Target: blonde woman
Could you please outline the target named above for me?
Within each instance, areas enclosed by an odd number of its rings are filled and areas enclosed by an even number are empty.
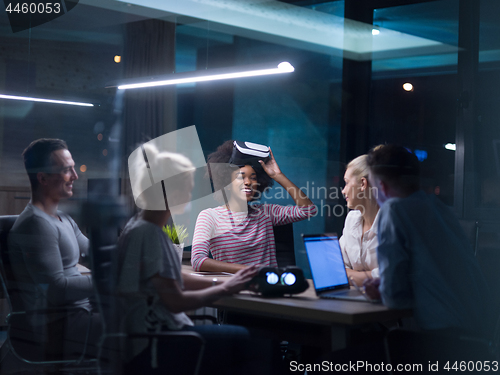
[[[135,163],[131,164],[130,174],[136,177],[136,191],[145,190],[136,198],[136,204],[143,209],[127,223],[119,239],[118,248],[118,277],[117,290],[121,297],[122,328],[128,333],[140,333],[165,331],[196,331],[204,337],[207,343],[203,356],[200,374],[252,374],[251,365],[257,361],[248,356],[249,332],[243,327],[224,325],[195,326],[184,312],[205,306],[222,297],[236,293],[246,288],[257,271],[257,267],[249,267],[222,281],[210,278],[201,278],[182,272],[180,263],[172,243],[162,229],[172,213],[181,213],[186,205],[191,199],[194,165],[183,155],[167,152],[160,152],[151,145],[145,144]],[[127,355],[126,375],[141,373],[146,365],[158,360],[158,373],[179,373],[180,369],[175,368],[177,361],[169,362],[168,357],[169,348],[168,343],[148,344],[147,340],[137,340],[132,342]],[[151,186],[149,169],[157,172],[161,176],[169,175],[174,176]],[[146,168],[145,160],[141,158],[144,152],[147,157],[149,168]],[[162,192],[168,192],[168,200]]]
[[[379,209],[376,198],[377,191],[371,187],[368,181],[368,175],[369,171],[367,163],[367,155],[361,155],[350,162],[347,166],[346,171],[344,176],[345,186],[342,192],[347,202],[347,207],[351,210],[347,215],[342,235],[340,239],[340,244],[348,277],[351,283],[355,282],[357,286],[362,286],[364,279],[378,277],[379,273],[376,250],[378,245],[377,234],[378,213]]]

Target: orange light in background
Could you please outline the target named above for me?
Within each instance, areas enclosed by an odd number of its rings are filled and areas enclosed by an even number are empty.
[[[121,56],[117,55],[115,55],[114,58],[114,62],[116,63],[120,63],[121,61]]]
[[[81,165],[80,170],[83,174],[85,171],[86,173],[87,169],[86,165]]]
[[[404,83],[403,86],[402,86],[405,91],[410,92],[414,90],[414,88],[412,84],[407,82],[408,83]]]
[[[107,156],[108,152],[107,149],[104,149],[102,152],[103,155],[106,156]]]
[[[438,186],[436,186],[434,190],[435,195],[439,195],[440,193],[440,187]]]
[[[101,140],[102,142],[103,136],[100,132],[97,136],[97,138],[100,142]]]

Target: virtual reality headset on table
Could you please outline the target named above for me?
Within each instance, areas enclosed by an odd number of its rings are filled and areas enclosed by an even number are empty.
[[[262,160],[265,164],[269,159],[269,147],[264,145],[249,142],[233,141],[233,149],[231,157],[229,163],[237,166],[242,167],[246,165],[250,165],[253,169],[262,168],[258,160]]]
[[[298,294],[308,289],[309,285],[301,268],[296,266],[278,267],[265,266],[260,268],[257,275],[248,284],[256,286],[257,291],[264,296],[270,296],[274,297],[287,295]]]

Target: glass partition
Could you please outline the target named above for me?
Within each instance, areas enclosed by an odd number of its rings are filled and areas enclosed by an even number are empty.
[[[370,142],[372,146],[383,143],[397,143],[403,145],[415,153],[421,162],[423,187],[426,192],[437,195],[447,204],[452,206],[454,201],[455,153],[456,116],[457,112],[456,94],[457,90],[458,0],[445,0],[374,10],[374,27],[382,27],[434,41],[452,47],[449,52],[420,51],[415,49],[406,51],[407,56],[373,60],[372,67]]]
[[[486,1],[482,0],[480,8],[479,51],[477,102],[477,121],[474,133],[475,138],[474,149],[474,168],[476,176],[474,204],[487,211],[491,210],[497,213],[492,212],[487,216],[491,220],[500,217],[500,198],[498,194],[498,185],[500,181],[500,131],[497,123],[499,115],[497,88],[500,81],[500,42],[497,37],[499,28],[496,16],[500,10],[498,2]]]
[[[36,138],[51,137],[65,139],[75,161],[79,179],[74,183],[74,196],[60,205],[62,209],[70,212],[85,231],[80,209],[90,196],[99,196],[101,189],[109,189],[109,180],[121,178],[115,190],[126,198],[128,215],[135,213],[127,168],[127,158],[138,144],[176,130],[195,125],[205,158],[227,139],[237,139],[271,146],[282,171],[323,209],[314,218],[295,224],[294,233],[299,266],[307,267],[300,233],[323,232],[325,217],[336,216],[342,219],[346,211],[340,192],[341,176],[327,177],[329,163],[338,166],[340,87],[342,71],[342,48],[324,37],[323,32],[334,33],[342,31],[343,15],[331,15],[321,10],[277,2],[263,3],[212,3],[210,12],[200,13],[197,8],[176,4],[170,9],[152,8],[140,1],[125,4],[118,2],[78,3],[65,14],[49,22],[13,33],[6,12],[0,15],[0,94],[91,103],[88,107],[41,102],[0,99],[0,214],[19,214],[29,201],[30,189],[20,153]],[[296,69],[291,75],[267,76],[169,86],[118,95],[116,84],[125,79],[244,66],[289,61]],[[262,202],[290,205],[294,203],[283,188],[276,186],[264,195]],[[196,173],[195,185],[205,186],[203,173]]]

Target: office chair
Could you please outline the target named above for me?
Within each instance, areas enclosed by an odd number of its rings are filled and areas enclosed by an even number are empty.
[[[87,359],[85,354],[87,344],[86,341],[82,352],[77,358],[64,358],[62,354],[63,342],[62,335],[64,328],[64,318],[56,322],[51,322],[41,327],[33,327],[30,323],[30,316],[39,316],[48,317],[54,314],[58,316],[74,311],[84,311],[90,315],[91,313],[81,308],[49,308],[26,311],[20,298],[16,282],[11,270],[8,243],[8,235],[18,216],[13,214],[6,216],[0,216],[0,280],[4,296],[7,300],[11,312],[7,315],[7,339],[5,343],[6,347],[2,360],[10,354],[19,360],[30,365],[59,368],[61,366],[74,366],[87,365],[95,360]]]
[[[119,325],[121,319],[117,306],[118,297],[115,291],[115,284],[117,276],[116,264],[117,246],[113,245],[101,246],[94,245],[91,249],[90,256],[93,284],[95,289],[98,306],[104,325],[104,333],[99,343],[100,351],[98,366],[99,374],[145,374],[150,375],[167,373],[198,374],[200,367],[205,345],[205,341],[201,335],[195,332],[172,332],[138,333],[133,334],[121,332]],[[148,350],[153,351],[157,344],[164,350],[154,355],[161,359],[156,368],[152,362],[146,366],[133,360],[129,363],[125,364],[124,360],[127,346],[131,344],[133,340],[147,339],[149,343]]]
[[[291,265],[296,265],[296,262],[294,248],[293,223],[289,223],[281,226],[274,226],[273,229],[275,239],[276,253],[277,262],[279,267],[285,267]]]
[[[426,331],[410,331],[399,329],[389,330],[385,337],[384,341],[387,360],[392,366],[394,374],[398,365],[418,364],[422,364],[423,368],[419,370],[413,367],[411,371],[429,373],[438,371],[428,367],[431,364],[439,364],[439,373],[446,371],[444,367],[448,363],[451,372],[455,362],[459,367],[462,362],[467,366],[471,362],[474,366],[479,362],[491,361],[496,359],[491,350],[491,341],[478,337],[469,336],[457,333],[449,333]],[[473,368],[466,373],[476,372],[481,373],[481,369]]]
[[[496,360],[500,362],[500,315],[499,315],[495,324],[492,341],[491,340],[490,350],[493,355],[494,355]]]
[[[478,245],[479,231],[480,226],[478,221],[472,220],[460,219],[458,220],[462,228],[465,233],[474,252],[474,255],[477,256]]]

